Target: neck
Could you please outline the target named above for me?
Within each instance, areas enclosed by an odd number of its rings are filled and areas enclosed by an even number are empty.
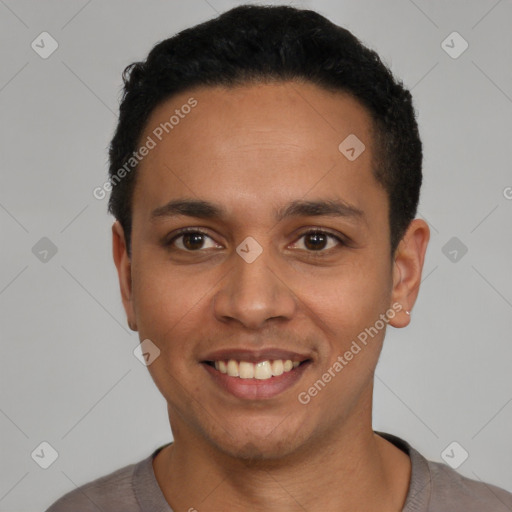
[[[166,499],[175,510],[197,510],[201,512],[211,512],[226,509],[227,503],[232,512],[251,510],[256,512],[271,511],[287,512],[307,510],[311,512],[330,510],[345,512],[359,510],[384,512],[402,510],[408,490],[411,470],[409,457],[393,445],[373,432],[370,425],[363,429],[360,424],[351,429],[347,424],[331,435],[323,435],[284,460],[272,460],[244,461],[226,455],[202,437],[182,435],[182,429],[173,427],[175,442],[160,452],[153,463],[158,482]]]

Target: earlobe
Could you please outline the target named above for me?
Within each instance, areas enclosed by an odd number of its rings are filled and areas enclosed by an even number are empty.
[[[117,219],[112,226],[112,241],[113,257],[117,270],[121,295],[124,308],[127,315],[127,321],[131,330],[136,331],[137,327],[135,319],[135,313],[133,308],[132,293],[132,277],[131,260],[127,250],[125,237],[123,227]]]
[[[418,295],[425,255],[430,235],[430,231],[426,222],[420,219],[414,219],[410,224],[396,251],[394,259],[393,278],[392,303],[399,303],[402,307],[399,314],[394,317],[389,323],[395,327],[404,327],[408,325],[410,321],[410,313]]]

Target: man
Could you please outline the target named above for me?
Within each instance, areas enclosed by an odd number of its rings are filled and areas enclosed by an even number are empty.
[[[241,6],[158,44],[144,61],[127,67],[119,123],[110,148],[111,211],[114,215],[113,248],[123,303],[131,329],[138,331],[150,374],[166,400],[174,440],[140,461],[85,485],[58,500],[48,511],[285,511],[472,512],[512,510],[512,494],[494,486],[464,478],[446,465],[428,461],[402,438],[372,430],[372,400],[374,375],[387,326],[405,327],[418,294],[429,231],[426,222],[415,218],[421,183],[422,149],[410,95],[376,56],[351,34],[314,12],[286,7]]]

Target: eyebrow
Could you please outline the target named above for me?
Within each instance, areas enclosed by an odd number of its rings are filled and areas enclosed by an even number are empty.
[[[290,217],[311,216],[319,216],[342,217],[352,219],[357,221],[366,219],[363,211],[356,207],[340,199],[333,200],[313,200],[309,201],[301,200],[295,200],[280,208],[275,211],[275,218],[278,222]],[[152,212],[150,217],[153,222],[160,218],[166,218],[180,216],[185,216],[204,219],[220,219],[222,220],[227,218],[227,212],[222,206],[208,201],[195,199],[178,199],[170,201],[164,205],[157,208]]]

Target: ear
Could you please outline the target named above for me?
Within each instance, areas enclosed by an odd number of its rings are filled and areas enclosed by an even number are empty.
[[[116,220],[112,227],[113,258],[117,269],[118,276],[122,300],[127,317],[128,324],[131,330],[137,330],[132,298],[131,261],[126,246],[124,231],[119,221]]]
[[[394,318],[389,320],[389,324],[395,327],[404,327],[408,325],[410,321],[410,316],[405,312],[412,310],[418,294],[421,281],[421,277],[425,255],[430,236],[430,230],[426,222],[421,219],[414,219],[410,224],[395,252],[394,258],[393,277],[392,304],[398,303],[403,307]]]

